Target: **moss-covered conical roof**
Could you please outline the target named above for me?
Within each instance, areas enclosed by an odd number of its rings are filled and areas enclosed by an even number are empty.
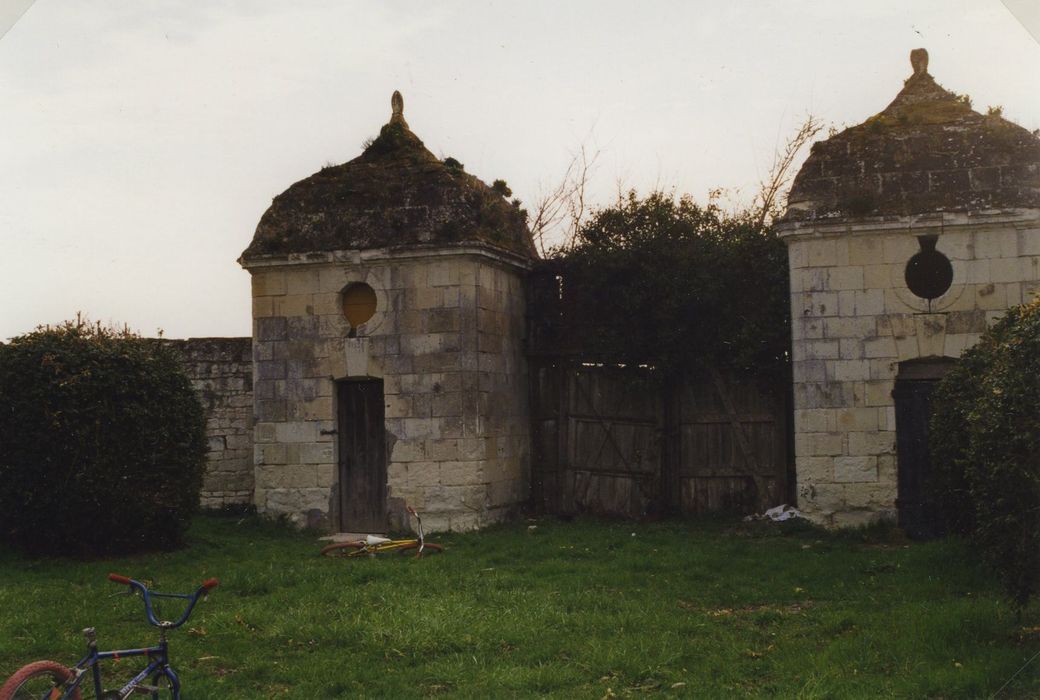
[[[892,103],[877,115],[816,145],[795,179],[788,198],[787,221],[916,214],[935,212],[1040,207],[1040,139],[1029,131],[1002,118],[997,109],[985,115],[973,110],[967,97],[957,95],[941,87],[927,71],[928,58],[925,49],[917,49],[910,55],[914,71]]]
[[[394,92],[392,118],[360,156],[344,164],[328,167],[294,184],[275,199],[258,224],[252,242],[242,255],[243,263],[259,257],[299,253],[481,242],[531,258],[536,254],[523,211],[474,176],[466,173],[454,159],[438,160],[404,122],[401,94]]]

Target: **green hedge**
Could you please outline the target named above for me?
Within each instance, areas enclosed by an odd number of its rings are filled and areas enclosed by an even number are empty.
[[[953,529],[974,539],[980,552],[996,569],[1010,598],[1019,607],[1026,605],[1040,584],[1040,300],[1010,310],[975,346],[966,352],[957,368],[940,383],[935,395],[930,444],[938,492],[946,520]]]
[[[786,246],[771,229],[762,227],[750,214],[729,215],[713,205],[701,207],[690,199],[656,191],[643,198],[631,191],[612,207],[597,211],[579,231],[571,248],[553,254],[563,273],[565,293],[570,284],[583,301],[581,307],[582,345],[588,356],[623,364],[652,364],[668,376],[696,367],[720,367],[756,374],[784,387],[789,377],[790,305]]]
[[[158,341],[79,322],[68,322],[59,327],[40,329],[0,346],[0,532],[5,540],[31,553],[97,555],[178,547],[197,503],[205,461],[206,445],[204,412],[172,350]]]

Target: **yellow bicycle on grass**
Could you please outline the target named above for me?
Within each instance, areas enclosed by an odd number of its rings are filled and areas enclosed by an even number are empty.
[[[373,556],[384,553],[414,554],[416,558],[443,552],[445,547],[438,544],[425,541],[421,518],[414,508],[408,506],[407,511],[416,518],[418,538],[394,539],[372,535],[368,535],[364,540],[338,542],[327,545],[321,550],[320,555],[331,557],[349,558]]]

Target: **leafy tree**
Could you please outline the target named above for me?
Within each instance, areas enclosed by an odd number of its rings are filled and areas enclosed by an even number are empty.
[[[945,517],[955,530],[970,536],[983,556],[993,565],[1013,603],[1021,610],[1040,587],[1040,299],[1010,310],[976,345],[965,353],[959,366],[937,386],[930,432],[930,447],[936,475],[936,484]]]
[[[95,555],[174,547],[180,544],[190,515],[197,504],[206,453],[204,412],[173,352],[159,341],[142,339],[126,331],[115,331],[77,321],[54,328],[42,328],[0,346],[0,535],[4,540],[32,553]]]
[[[596,211],[579,231],[570,247],[553,255],[553,262],[562,273],[565,297],[584,350],[605,361],[629,364],[652,364],[669,376],[692,366],[729,367],[786,382],[789,339],[789,304],[786,248],[771,229],[763,228],[753,215],[727,215],[715,206],[700,207],[690,198],[655,192],[642,199],[632,190],[612,207]]]

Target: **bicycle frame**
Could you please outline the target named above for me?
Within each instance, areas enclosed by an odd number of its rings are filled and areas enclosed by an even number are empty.
[[[368,535],[365,539],[351,542],[339,542],[328,545],[321,550],[320,554],[325,555],[353,558],[403,550],[416,549],[415,557],[422,557],[425,552],[443,552],[443,546],[426,542],[421,517],[412,506],[406,506],[407,512],[415,518],[417,523],[417,538],[395,539],[372,535]]]
[[[366,544],[358,553],[360,555],[368,553],[379,553],[390,552],[406,548],[410,548],[420,544],[419,552],[421,552],[423,545],[421,540],[415,539],[397,539]]]
[[[412,506],[407,506],[407,512],[416,518],[418,534],[418,538],[394,539],[372,535],[368,535],[362,542],[363,546],[356,552],[356,556],[394,551],[418,545],[416,556],[421,556],[425,546],[425,538],[421,518]]]
[[[117,691],[120,698],[126,697],[143,684],[146,679],[163,676],[169,680],[174,700],[180,700],[180,683],[177,674],[169,664],[168,653],[168,642],[163,633],[158,646],[111,651],[98,651],[93,627],[83,631],[87,637],[89,653],[78,662],[73,669],[73,677],[64,684],[59,700],[67,700],[84,681],[89,669],[96,698],[102,698],[102,678],[100,662],[108,660],[119,660],[126,657],[147,656],[149,661],[145,668],[137,674]]]
[[[88,643],[88,654],[79,661],[72,670],[73,676],[60,687],[52,691],[52,700],[68,700],[72,694],[83,682],[89,669],[96,698],[101,699],[103,690],[100,665],[102,661],[141,656],[147,657],[148,664],[116,692],[120,698],[126,698],[137,689],[146,688],[145,681],[150,678],[156,680],[161,676],[166,678],[169,682],[173,700],[180,700],[180,682],[177,673],[169,664],[168,630],[177,628],[186,622],[200,598],[220,583],[215,579],[206,580],[193,594],[160,593],[150,591],[138,581],[116,574],[110,574],[109,579],[117,583],[129,585],[131,592],[138,592],[144,600],[147,620],[159,630],[159,642],[156,646],[110,651],[100,651],[97,647],[95,628],[88,628],[83,631]],[[187,606],[177,621],[159,621],[152,603],[153,598],[177,599],[187,601]],[[60,696],[55,694],[58,690],[62,691]]]
[[[417,522],[418,538],[419,547],[416,555],[417,557],[422,555],[425,545],[425,540],[421,517],[419,515],[415,509],[410,506],[407,506],[408,512],[415,517]]]

